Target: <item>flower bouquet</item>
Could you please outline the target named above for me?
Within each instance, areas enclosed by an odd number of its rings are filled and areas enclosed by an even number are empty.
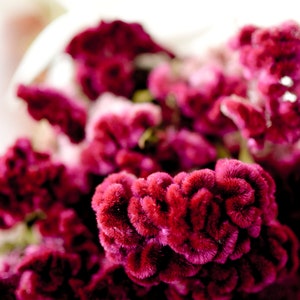
[[[104,19],[77,31],[66,41],[62,51],[38,75],[18,83],[13,89],[18,103],[31,119],[31,130],[17,138],[4,152],[0,159],[0,216],[1,238],[0,288],[3,299],[81,299],[131,299],[201,300],[208,299],[300,299],[299,255],[300,219],[300,99],[300,25],[292,21],[266,27],[251,25],[241,27],[223,44],[199,55],[178,53],[176,49],[154,38],[141,23],[118,19]]]

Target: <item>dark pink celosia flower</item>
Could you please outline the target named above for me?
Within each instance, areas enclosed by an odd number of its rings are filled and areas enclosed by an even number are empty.
[[[78,256],[65,253],[58,250],[39,247],[24,257],[18,266],[18,271],[21,275],[19,284],[16,292],[17,298],[23,300],[36,299],[40,300],[44,299],[67,298],[78,299],[73,290],[73,286],[79,286],[83,283],[79,280],[75,280],[80,268],[80,261]]]
[[[85,128],[87,116],[86,109],[56,89],[33,85],[27,86],[22,84],[18,86],[17,92],[17,96],[23,99],[27,104],[27,108],[30,115],[36,120],[40,120],[45,119],[52,125],[68,136],[72,143],[80,143],[85,137]]]
[[[100,62],[96,65],[92,67],[88,65],[88,66],[81,63],[77,63],[77,70],[76,77],[79,83],[81,84],[83,92],[91,99],[96,99],[97,97],[105,92],[110,92],[120,96],[129,97],[131,96],[135,84],[133,79],[134,73],[134,66],[132,62],[126,57],[120,56],[114,56]]]
[[[190,74],[191,78],[184,76],[169,64],[165,63],[152,70],[149,76],[148,84],[149,90],[153,93],[154,97],[158,99],[159,103],[168,103],[173,100],[173,105],[179,114],[179,118],[187,119],[196,131],[206,134],[218,136],[228,132],[233,131],[235,127],[231,120],[222,115],[219,108],[221,99],[225,96],[229,96],[233,94],[241,96],[245,96],[247,87],[244,79],[239,74],[231,74],[225,70],[225,66],[203,66],[194,71],[199,78],[206,78],[201,80],[195,80],[193,74]]]
[[[125,300],[152,299],[147,295],[151,293],[151,289],[146,287],[140,286],[132,282],[125,273],[123,268],[119,266],[115,265],[109,265],[108,263],[107,267],[101,269],[92,279],[88,286],[85,287],[83,294],[81,298],[83,300],[107,300],[114,299],[121,300]],[[159,296],[164,296],[162,292]]]
[[[138,55],[146,53],[155,53],[162,52],[169,56],[173,56],[173,54],[165,48],[155,42],[139,23],[128,23],[120,20],[116,20],[111,22],[102,21],[96,26],[83,31],[77,34],[69,43],[66,48],[66,52],[71,55],[74,60],[78,70],[76,76],[84,92],[90,99],[94,100],[105,91],[111,92],[121,96],[130,97],[134,91],[135,83],[134,71],[136,67],[134,64],[134,60]]]
[[[0,185],[1,189],[0,194],[1,228],[7,228],[12,226],[17,222],[23,220],[27,214],[31,213],[37,210],[42,210],[46,211],[53,203],[60,203],[67,206],[72,205],[80,200],[80,197],[86,193],[87,185],[83,179],[84,175],[67,168],[62,164],[57,162],[53,162],[49,154],[40,152],[34,150],[29,140],[25,139],[19,139],[0,159]]]
[[[240,61],[245,66],[250,77],[257,76],[261,71],[265,71],[273,76],[277,77],[278,80],[285,76],[289,76],[292,78],[299,78],[300,72],[299,74],[300,40],[300,30],[299,26],[296,22],[288,21],[277,26],[266,28],[262,28],[254,26],[247,26],[243,27],[234,39],[230,42],[232,47],[240,52]]]
[[[298,251],[299,247],[298,241],[289,228],[276,222],[271,225],[262,227],[261,235],[256,239],[252,240],[252,246],[251,250],[238,260],[228,261],[224,264],[218,264],[214,263],[203,266],[199,272],[194,277],[185,279],[181,282],[176,283],[169,285],[169,290],[167,291],[168,299],[190,299],[194,300],[203,299],[211,300],[226,299],[249,299],[257,299],[256,294],[269,286],[280,283],[284,280],[288,280],[291,275],[292,277],[299,265]]]
[[[13,294],[19,299],[82,299],[84,287],[88,285],[94,275],[98,273],[102,263],[103,257],[103,251],[97,240],[97,235],[93,234],[85,225],[85,220],[80,219],[73,209],[67,209],[55,202],[44,214],[44,218],[36,221],[32,227],[35,232],[38,232],[40,238],[37,245],[28,245],[13,252],[3,255],[3,259],[0,264],[1,271],[0,282],[2,277],[7,280],[3,281],[7,289],[13,284],[14,289]]]
[[[215,161],[217,156],[216,149],[205,137],[198,133],[185,129],[176,130],[175,128],[170,127],[158,133],[158,141],[156,147],[155,159],[162,165],[162,169],[171,172],[187,171],[193,169],[199,168]]]
[[[65,253],[76,256],[80,263],[80,266],[76,275],[73,279],[76,280],[73,288],[72,286],[74,295],[80,299],[83,292],[83,287],[89,284],[94,275],[98,273],[104,256],[103,251],[97,240],[97,235],[85,225],[90,222],[84,219],[83,221],[72,209],[59,209],[59,207],[53,207],[44,220],[40,220],[37,224],[38,228],[43,240],[42,241],[44,245],[52,241],[58,244],[58,249],[60,248]],[[81,282],[78,286],[76,281]]]
[[[152,174],[145,179],[138,179],[133,175],[123,172],[110,175],[98,186],[92,202],[92,206],[96,213],[100,234],[100,240],[109,258],[116,262],[124,265],[127,273],[132,279],[144,284],[154,284],[160,281],[173,282],[182,278],[195,275],[203,265],[212,262],[224,264],[229,260],[236,260],[242,257],[251,250],[252,239],[259,237],[262,225],[272,224],[276,215],[276,204],[274,200],[275,187],[272,178],[258,165],[249,165],[236,160],[219,160],[214,171],[207,169],[194,171],[188,174],[181,172],[173,178],[166,173],[160,172]]]
[[[102,58],[108,58],[116,54],[123,54],[132,59],[140,54],[147,53],[167,52],[170,55],[174,55],[163,47],[155,42],[147,32],[143,28],[141,24],[137,23],[129,23],[119,20],[115,20],[110,22],[102,21],[96,26],[83,31],[75,36],[73,38],[66,47],[66,52],[70,54],[74,58],[80,60],[84,60],[90,63],[97,61]]]
[[[300,88],[299,84],[300,38],[300,28],[298,24],[294,22],[286,22],[277,26],[265,28],[250,26],[243,27],[237,35],[231,42],[231,46],[238,52],[242,70],[245,76],[249,81],[249,89],[250,103],[244,105],[240,104],[239,110],[246,110],[241,107],[246,105],[248,110],[255,111],[260,111],[265,121],[265,126],[264,141],[269,141],[276,144],[293,143],[297,141],[300,137],[300,133],[299,128],[300,124],[299,111],[300,113],[299,94]],[[252,123],[244,119],[246,130],[251,130]],[[230,116],[235,120],[241,117],[241,113],[235,112]]]
[[[267,123],[265,116],[264,111],[257,107],[251,103],[246,99],[234,96],[236,97],[229,97],[223,98],[220,109],[224,115],[231,119],[236,125],[243,137],[248,141],[248,145],[253,148],[254,147],[258,148],[263,146],[266,136],[268,128]]]
[[[110,103],[110,107],[105,107],[103,99],[101,99],[101,105],[99,113],[95,115],[94,120],[88,125],[87,138],[87,142],[81,154],[81,159],[84,166],[93,173],[103,175],[107,175],[112,172],[130,168],[131,170],[138,169],[138,174],[149,174],[157,170],[157,163],[148,155],[140,150],[139,142],[146,130],[159,125],[161,121],[161,116],[159,107],[151,103],[135,104],[127,100],[119,101],[113,99],[108,99]],[[130,161],[134,163],[130,166]]]

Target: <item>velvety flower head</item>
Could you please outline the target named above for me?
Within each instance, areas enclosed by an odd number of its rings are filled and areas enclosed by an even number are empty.
[[[64,297],[74,297],[73,285],[80,285],[80,281],[76,282],[75,278],[80,268],[80,261],[78,256],[69,254],[52,249],[44,249],[42,247],[37,249],[23,258],[18,267],[18,272],[22,274],[20,280],[16,293],[18,299],[26,300],[27,299],[54,299],[57,297],[63,298]]]
[[[251,250],[252,240],[260,236],[261,226],[271,224],[276,216],[276,204],[274,200],[275,187],[272,178],[261,168],[257,165],[248,165],[236,160],[219,160],[214,171],[208,169],[198,170],[188,173],[180,173],[173,178],[169,174],[161,172],[151,174],[145,179],[138,179],[133,175],[123,172],[110,175],[99,185],[93,198],[92,206],[96,213],[100,234],[100,240],[109,258],[116,262],[124,265],[127,273],[132,279],[145,284],[153,284],[160,281],[173,282],[185,277],[189,277],[195,275],[203,265],[212,262],[224,264],[229,260],[236,260],[242,257]]]
[[[171,127],[165,129],[157,134],[158,136],[158,141],[156,147],[155,157],[162,167],[163,170],[170,172],[188,171],[194,169],[202,167],[210,163],[215,162],[217,155],[215,146],[199,133],[191,131],[187,129],[176,129]]]
[[[30,115],[36,120],[46,119],[51,125],[55,127],[68,136],[72,143],[80,143],[85,137],[85,129],[87,114],[83,106],[82,106],[59,91],[52,88],[32,85],[26,86],[22,84],[18,86],[17,92],[17,96],[23,99],[27,104],[27,108]]]
[[[108,265],[108,266],[101,269],[92,279],[88,286],[86,286],[83,293],[82,300],[91,300],[89,299],[98,300],[125,300],[152,299],[147,295],[151,293],[151,289],[147,287],[140,286],[132,282],[125,273],[123,268],[117,265]],[[160,296],[164,294],[159,294]]]
[[[300,29],[298,24],[292,21],[288,21],[277,26],[266,28],[262,28],[252,25],[243,27],[235,38],[231,42],[232,47],[240,52],[240,58],[241,62],[247,69],[247,71],[251,77],[255,76],[264,69],[271,74],[279,79],[285,76],[289,76],[292,78],[299,78],[300,72],[299,74],[300,36]]]
[[[161,116],[159,107],[153,104],[147,103],[140,103],[142,104],[132,103],[125,99],[118,100],[113,97],[101,99],[100,105],[88,125],[87,134],[87,142],[82,154],[82,162],[88,169],[97,174],[106,175],[128,165],[125,158],[125,155],[133,162],[135,167],[145,167],[145,171],[148,170],[148,174],[157,169],[156,163],[140,151],[136,151],[139,147],[139,142],[146,130],[159,125],[161,121]]]
[[[226,70],[224,66],[211,65],[207,66],[201,66],[188,77],[183,75],[179,66],[179,70],[171,64],[163,63],[151,71],[148,82],[149,89],[154,96],[161,103],[166,102],[167,106],[171,106],[170,101],[174,101],[173,106],[176,108],[179,115],[182,119],[188,118],[189,122],[196,131],[206,134],[213,135],[221,135],[228,132],[233,131],[235,127],[231,120],[225,117],[220,111],[220,102],[223,96],[235,95],[246,96],[246,83],[242,77],[238,74],[232,74]],[[183,60],[181,68],[184,69],[184,62]],[[195,79],[196,77],[201,79]]]
[[[108,91],[121,96],[129,97],[133,94],[135,83],[134,71],[136,68],[134,60],[138,55],[146,53],[157,53],[162,52],[169,56],[174,56],[171,52],[154,41],[139,23],[129,23],[119,20],[109,22],[102,21],[96,26],[83,31],[77,34],[69,43],[66,48],[66,52],[73,58],[78,69],[76,77],[84,92],[90,99],[94,100],[105,91]]]
[[[166,52],[172,55],[172,54],[155,42],[139,23],[129,23],[119,20],[115,20],[113,21],[102,21],[96,26],[83,31],[75,36],[66,47],[66,52],[70,54],[73,58],[90,62],[98,61],[102,58],[108,58],[117,53],[118,54],[124,53],[127,57],[131,59],[140,54],[147,53]]]
[[[19,139],[0,159],[0,183],[1,189],[0,194],[1,228],[7,228],[13,226],[16,222],[24,220],[27,214],[31,213],[37,210],[47,210],[54,202],[59,202],[65,205],[72,205],[80,200],[80,196],[84,194],[87,187],[81,174],[74,173],[71,169],[67,169],[63,164],[53,161],[48,153],[39,152],[34,150],[29,140],[25,139]]]
[[[223,98],[221,104],[220,109],[224,115],[233,120],[240,132],[243,137],[247,140],[250,147],[260,148],[264,146],[264,141],[265,141],[268,128],[267,125],[267,121],[265,117],[264,111],[254,105],[246,99],[240,97],[234,96],[236,97],[229,97]]]
[[[246,115],[254,114],[255,123],[265,123],[262,128],[264,132],[263,142],[267,141],[277,144],[287,143],[292,144],[298,141],[300,137],[299,124],[300,126],[299,109],[299,88],[300,28],[297,23],[290,21],[273,27],[263,28],[252,26],[246,26],[242,28],[235,38],[231,41],[231,45],[238,54],[242,71],[249,81],[248,96],[250,99],[250,103],[245,102],[235,103],[231,101],[225,104],[225,110],[235,122],[240,130],[242,125],[242,133],[251,130],[252,125],[252,121],[245,119]],[[263,147],[262,142],[254,139],[253,142],[258,143],[256,148]]]
[[[97,240],[97,235],[94,235],[85,224],[85,220],[81,219],[72,208],[65,209],[61,204],[55,203],[44,213],[44,217],[35,221],[31,226],[30,232],[33,231],[39,236],[38,243],[19,246],[14,251],[7,254],[3,254],[0,266],[1,271],[0,282],[2,277],[8,293],[11,286],[16,290],[13,293],[17,299],[81,299],[84,287],[89,284],[93,276],[98,273],[103,259],[103,251]]]
[[[260,237],[251,241],[253,242],[251,250],[238,260],[229,261],[224,264],[211,263],[202,267],[198,274],[191,278],[188,278],[180,282],[169,285],[169,291],[167,291],[168,299],[191,299],[195,300],[202,299],[212,300],[223,299],[249,299],[259,299],[256,294],[273,284],[279,284],[284,280],[289,280],[290,276],[295,276],[295,272],[299,265],[298,250],[299,245],[294,234],[286,226],[275,223],[270,226],[263,227]]]

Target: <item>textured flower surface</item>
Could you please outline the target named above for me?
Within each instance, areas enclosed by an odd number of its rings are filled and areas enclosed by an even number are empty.
[[[29,114],[36,120],[46,119],[50,124],[57,127],[70,138],[71,141],[75,143],[81,142],[85,136],[85,128],[87,115],[85,109],[74,101],[73,101],[60,92],[54,89],[36,86],[32,86],[19,85],[17,92],[17,96],[23,99],[27,104]]]
[[[261,128],[261,134],[264,134],[263,139],[277,144],[288,143],[293,143],[299,140],[300,134],[299,128],[300,123],[299,114],[299,68],[300,46],[300,26],[295,22],[290,21],[268,28],[264,28],[253,26],[246,26],[242,28],[235,38],[232,39],[231,44],[232,48],[238,53],[241,67],[245,76],[251,83],[248,90],[256,96],[245,103],[230,101],[224,105],[228,114],[232,116],[237,126],[243,130],[251,130],[253,124],[247,116],[250,112],[255,111],[254,115],[255,123],[265,121]],[[262,143],[257,140],[258,146]]]
[[[109,259],[124,266],[128,276],[138,283],[148,285],[155,285],[161,281],[173,284],[206,271],[207,276],[213,276],[214,272],[220,268],[235,275],[236,281],[232,287],[228,286],[229,294],[236,289],[238,274],[235,268],[246,267],[249,260],[258,266],[266,264],[267,276],[257,283],[244,281],[241,291],[254,292],[271,283],[284,271],[297,268],[297,240],[290,230],[275,223],[277,208],[274,198],[275,187],[272,178],[258,165],[249,165],[236,160],[219,160],[214,171],[207,169],[198,170],[190,173],[180,173],[174,177],[162,172],[154,173],[144,179],[123,172],[110,175],[99,185],[93,198],[92,206],[96,213],[100,234],[100,240]],[[278,261],[278,269],[266,262],[268,255],[260,252],[265,251],[267,238],[269,240],[270,252]],[[239,276],[255,276],[245,272]],[[226,266],[235,266],[232,270]],[[292,262],[288,263],[289,258]]]
[[[7,152],[0,160],[0,182],[1,188],[0,192],[1,220],[1,228],[8,228],[25,219],[27,214],[40,210],[46,210],[55,203],[59,202],[65,205],[72,205],[80,200],[80,195],[84,194],[87,187],[86,183],[83,177],[74,170],[67,168],[62,164],[51,160],[50,154],[39,152],[34,150],[29,140],[25,139],[19,139]]]
[[[134,74],[137,69],[134,63],[134,59],[139,55],[146,53],[157,53],[162,52],[171,57],[174,56],[170,51],[155,42],[139,23],[127,23],[120,20],[116,20],[111,22],[102,21],[95,27],[83,31],[75,36],[66,47],[66,51],[74,60],[76,64],[78,81],[81,86],[84,93],[93,101],[104,92],[111,92],[121,96],[130,97],[134,91],[135,86],[134,79]]]

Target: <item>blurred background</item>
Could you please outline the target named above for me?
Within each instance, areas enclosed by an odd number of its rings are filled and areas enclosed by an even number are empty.
[[[0,0],[0,95],[3,95],[15,70],[26,51],[38,34],[52,21],[65,12],[64,8],[57,1],[39,0]]]

